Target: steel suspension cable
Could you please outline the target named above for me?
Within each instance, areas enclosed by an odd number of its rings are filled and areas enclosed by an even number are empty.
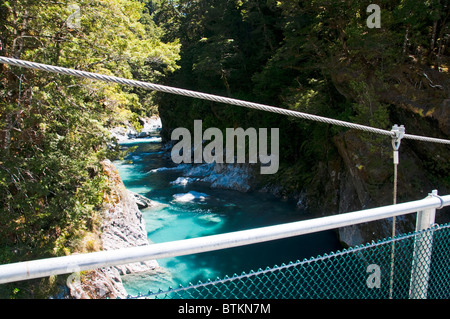
[[[308,120],[334,125],[340,126],[363,131],[388,136],[395,137],[394,133],[390,131],[363,125],[353,123],[310,114],[252,102],[210,94],[146,82],[122,78],[114,76],[109,76],[96,73],[83,71],[61,67],[4,57],[0,56],[0,62],[11,65],[49,72],[64,74],[77,77],[121,84],[167,93],[190,97],[249,108],[264,111],[275,113]],[[450,140],[441,139],[419,136],[405,134],[404,138],[408,138],[423,141],[433,142],[437,143],[450,144]]]

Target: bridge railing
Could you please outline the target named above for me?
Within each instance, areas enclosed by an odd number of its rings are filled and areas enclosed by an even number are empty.
[[[187,285],[147,291],[132,289],[126,298],[133,299],[140,298],[151,299],[341,299],[450,299],[450,269],[447,264],[450,259],[450,224],[434,226],[425,230],[403,234],[358,246],[305,259],[290,262],[263,269],[247,270],[241,273]],[[391,259],[393,248],[395,246],[395,260]],[[433,243],[432,248],[429,244],[431,239]],[[394,264],[394,271],[390,270]]]
[[[51,258],[0,265],[0,284],[55,275],[67,274],[81,271],[131,263],[193,254],[253,244],[344,227],[413,213],[417,213],[416,232],[432,227],[435,223],[435,214],[436,210],[450,205],[450,195],[440,196],[434,190],[425,199],[404,203],[352,212],[307,220],[222,234],[136,247]],[[423,294],[414,292],[414,287],[422,287],[426,284],[427,276],[422,274],[429,272],[429,268],[432,240],[426,236],[416,238],[414,255],[421,251],[421,257],[415,259],[415,279],[411,282],[412,292],[412,297],[417,298],[423,297]],[[423,254],[424,249],[430,253]]]

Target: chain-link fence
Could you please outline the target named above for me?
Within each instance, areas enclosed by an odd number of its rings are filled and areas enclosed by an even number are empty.
[[[128,297],[179,299],[371,299],[400,299],[415,298],[446,299],[450,297],[450,225],[441,225],[425,231],[400,236],[322,256],[264,269],[207,282],[143,295]]]

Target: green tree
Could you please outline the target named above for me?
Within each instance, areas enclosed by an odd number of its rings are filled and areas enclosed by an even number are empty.
[[[181,45],[180,69],[165,79],[171,85],[219,94],[387,129],[400,118],[406,121],[403,109],[421,114],[431,114],[435,106],[441,103],[448,93],[442,80],[448,73],[448,39],[449,16],[448,3],[442,0],[418,1],[378,1],[381,8],[381,29],[370,29],[367,25],[367,1],[344,1],[322,0],[296,1],[289,0],[269,1],[240,0],[218,1],[174,1],[160,0],[155,8],[155,16],[166,29],[165,37],[171,40],[179,37]],[[199,118],[216,127],[281,127],[281,164],[289,169],[273,178],[279,182],[286,180],[292,181],[291,176],[298,176],[297,186],[304,187],[333,156],[338,156],[332,137],[345,133],[344,129],[307,121],[290,119],[260,112],[179,97],[159,96],[159,109],[165,125],[163,134],[168,139],[171,128],[182,126],[189,127],[194,119]],[[372,154],[386,155],[386,144],[364,134],[358,137]],[[432,71],[436,76],[433,89],[425,90],[423,83],[429,83],[428,78],[420,75]],[[442,132],[428,124],[429,135],[438,135]],[[420,98],[426,109],[417,110],[417,100]]]
[[[134,111],[145,108],[142,104],[144,96],[115,84],[104,83],[4,65],[0,65],[0,114],[0,262],[5,263],[64,254],[90,249],[81,245],[81,240],[87,233],[95,231],[103,201],[103,193],[106,189],[99,162],[108,157],[113,159],[118,151],[111,146],[112,140],[107,130],[108,126],[131,118]],[[1,3],[2,18],[0,22],[2,55],[37,62],[131,78],[137,74],[139,78],[153,79],[175,70],[180,46],[176,42],[165,43],[160,40],[156,26],[139,22],[143,16],[144,4],[133,0],[98,1],[90,0],[77,1],[77,7],[69,6],[70,2],[20,0]],[[31,287],[20,292],[36,293]],[[71,15],[79,13],[79,19],[70,19]]]

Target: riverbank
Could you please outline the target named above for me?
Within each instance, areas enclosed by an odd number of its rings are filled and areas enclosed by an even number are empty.
[[[146,224],[141,210],[159,206],[159,203],[126,188],[115,165],[109,160],[105,160],[101,163],[110,191],[104,195],[104,207],[101,213],[101,223],[98,238],[94,239],[88,239],[98,242],[97,250],[115,250],[130,247],[148,245],[152,244],[147,237]],[[164,271],[155,260],[109,267],[83,272],[73,281],[68,284],[69,292],[69,298],[84,299],[126,298],[128,294],[123,284],[122,277],[126,275],[151,276]],[[142,128],[139,132],[128,122],[109,131],[119,144],[136,143],[146,143],[160,138],[153,135],[161,130],[161,121],[158,116],[139,119]]]
[[[141,209],[158,206],[157,203],[131,191],[127,190],[114,164],[110,160],[106,160],[101,163],[103,167],[103,171],[108,180],[110,192],[104,196],[105,207],[102,213],[101,233],[100,235],[101,245],[100,250],[113,250],[130,247],[147,245],[151,244],[147,238],[147,234],[145,222],[142,215]],[[128,294],[123,286],[122,275],[133,274],[145,274],[150,275],[161,271],[157,261],[148,261],[98,269],[80,273],[80,280],[76,280],[69,285],[70,294],[71,298],[83,299],[126,298]]]
[[[123,147],[138,145],[137,150],[127,156],[124,161],[111,162],[107,161],[102,163],[112,187],[105,201],[108,205],[105,210],[102,228],[102,249],[104,250],[176,240],[238,230],[250,227],[258,227],[309,218],[307,212],[293,201],[273,196],[277,188],[261,188],[255,186],[255,171],[259,168],[248,164],[186,164],[174,165],[170,158],[171,143],[160,145],[159,136],[151,136],[137,137],[133,134],[122,137],[119,142]],[[307,257],[338,248],[334,237],[331,232],[325,235],[319,235],[314,240],[321,243],[309,250],[309,238],[295,239],[295,245],[290,242],[281,243],[275,248],[270,244],[266,250],[270,252],[267,256],[249,247],[236,250],[231,257],[227,251],[210,255],[215,257],[207,262],[200,256],[191,256],[170,261],[152,262],[105,268],[84,274],[80,285],[72,290],[72,297],[77,298],[121,298],[161,287],[185,284],[191,280],[201,280],[229,274],[235,272],[292,260],[299,257]],[[153,209],[157,203],[153,199],[166,204],[166,208]],[[299,251],[291,247],[302,247]]]
[[[119,143],[128,141],[133,140],[137,140],[145,138],[150,136],[151,134],[161,132],[162,126],[161,119],[157,116],[153,116],[148,118],[139,118],[139,124],[141,125],[142,129],[138,131],[134,126],[127,122],[120,126],[115,127],[109,130],[112,136],[116,138]]]

